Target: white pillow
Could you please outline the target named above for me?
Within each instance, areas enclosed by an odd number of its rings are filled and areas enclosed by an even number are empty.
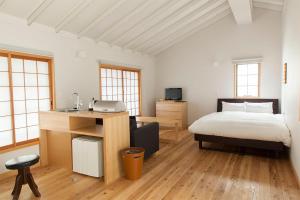
[[[273,113],[273,102],[259,103],[252,103],[246,102],[246,112],[259,113]]]
[[[246,110],[246,108],[245,103],[233,103],[223,102],[222,100],[222,111],[236,111],[245,112]]]

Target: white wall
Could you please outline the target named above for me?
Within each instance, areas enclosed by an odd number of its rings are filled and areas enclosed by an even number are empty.
[[[97,45],[92,41],[85,39],[77,39],[74,35],[66,34],[57,34],[50,28],[40,25],[34,24],[31,26],[27,26],[26,21],[6,15],[0,13],[0,22],[1,26],[0,37],[0,48],[7,47],[10,49],[19,49],[23,50],[28,49],[32,52],[47,52],[47,54],[52,54],[54,58],[55,74],[56,101],[58,108],[67,107],[71,105],[71,96],[74,91],[79,92],[80,96],[85,104],[93,97],[99,98],[99,62],[103,60],[141,68],[142,72],[142,99],[143,105],[142,109],[144,114],[153,114],[155,95],[155,66],[154,58],[144,55],[136,54],[116,48],[112,48],[104,45]],[[2,166],[5,158],[16,156],[20,153],[11,154],[0,154],[0,166]],[[87,57],[83,59],[76,57],[77,52],[81,50],[86,51]]]
[[[283,63],[288,63],[288,80],[287,84],[282,86],[282,104],[283,110],[285,114],[288,125],[291,131],[292,138],[291,155],[291,159],[294,167],[299,177],[300,177],[300,138],[299,103],[300,79],[299,77],[300,73],[300,14],[299,10],[300,6],[300,0],[286,0],[286,5],[283,16],[284,20],[283,21]]]
[[[216,110],[216,102],[217,98],[225,98],[234,96],[234,70],[232,62],[233,58],[263,57],[261,85],[261,97],[268,98],[280,98],[281,94],[281,77],[280,73],[281,59],[281,14],[277,12],[255,9],[254,16],[254,23],[250,25],[236,25],[233,16],[229,16],[208,28],[197,33],[165,51],[158,56],[157,61],[157,89],[156,93],[158,98],[163,98],[164,94],[164,88],[169,87],[182,87],[184,100],[188,100],[188,121],[191,123],[201,116],[212,112]],[[213,65],[214,61],[219,62],[218,66]]]

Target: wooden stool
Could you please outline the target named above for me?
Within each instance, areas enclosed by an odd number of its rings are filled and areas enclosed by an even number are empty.
[[[17,175],[14,188],[12,192],[13,198],[13,200],[17,200],[18,199],[23,185],[28,183],[29,186],[33,193],[36,197],[40,197],[41,195],[39,191],[38,192],[38,187],[34,181],[33,177],[30,171],[30,166],[34,165],[34,164],[38,163],[39,159],[39,155],[24,155],[26,156],[21,156],[7,161],[5,165],[7,169],[14,170],[18,170],[18,175]]]

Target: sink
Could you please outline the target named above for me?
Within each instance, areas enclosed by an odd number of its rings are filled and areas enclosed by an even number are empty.
[[[58,109],[55,111],[60,112],[77,112],[78,110],[77,109],[67,108],[65,109]]]

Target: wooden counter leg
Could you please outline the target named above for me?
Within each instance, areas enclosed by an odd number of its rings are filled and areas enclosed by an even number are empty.
[[[126,148],[130,146],[129,120],[129,115],[126,115],[116,117],[104,119],[104,124],[103,122],[105,138],[104,139],[104,176],[105,184],[109,184],[113,182],[119,178],[123,175],[123,168],[121,158],[121,151]]]
[[[40,140],[39,138],[40,142],[39,148],[40,156],[40,164],[41,166],[45,166],[48,165],[48,153],[47,148],[48,150],[47,143],[47,130],[40,130]]]

